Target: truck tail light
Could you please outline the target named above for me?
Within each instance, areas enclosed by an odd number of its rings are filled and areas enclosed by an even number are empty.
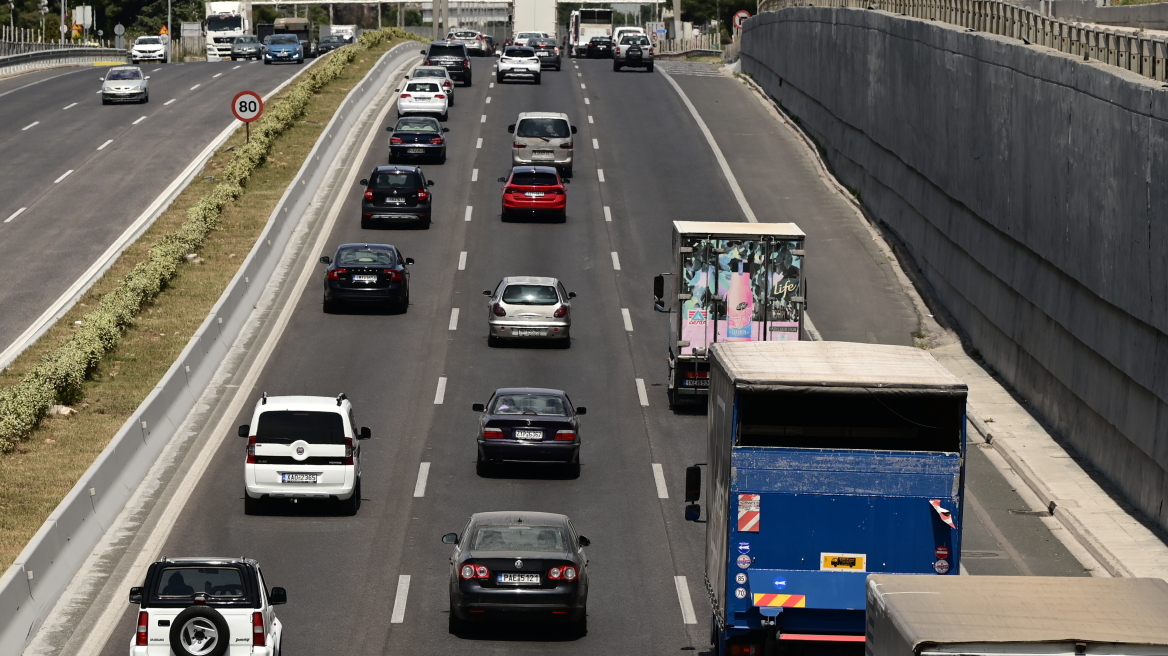
[[[492,308],[493,314],[496,316],[507,316],[506,310],[498,303],[495,303]]]
[[[684,375],[685,378],[690,379],[709,379],[709,371],[687,371]]]
[[[345,450],[344,465],[353,465],[354,461],[353,457],[354,451],[354,440],[350,437],[345,437]]]
[[[488,579],[490,576],[490,572],[487,566],[470,564],[469,563],[463,565],[460,569],[460,577],[466,580],[481,579]]]
[[[553,312],[553,317],[558,318],[562,318],[568,315],[569,309],[567,305],[562,305]]]
[[[558,430],[555,435],[555,440],[560,441],[572,441],[575,439],[576,433],[574,430]]]
[[[253,612],[252,617],[253,636],[252,641],[253,647],[258,646],[266,646],[266,633],[263,614],[262,612]]]
[[[341,268],[330,270],[327,276],[329,280],[334,280],[338,281],[343,280],[345,275],[347,275],[347,269]]]
[[[148,613],[145,611],[140,611],[138,616],[135,646],[148,646]]]
[[[759,656],[763,653],[760,645],[746,645],[736,644],[729,646],[729,654],[732,656]]]
[[[255,464],[256,462],[255,450],[256,438],[255,436],[250,436],[248,439],[246,462],[248,464]]]
[[[497,428],[484,428],[482,432],[484,439],[504,439],[503,433],[501,429]]]

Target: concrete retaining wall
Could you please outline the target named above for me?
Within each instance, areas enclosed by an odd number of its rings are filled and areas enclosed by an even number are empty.
[[[983,355],[1071,445],[1159,525],[1168,529],[1168,228],[1168,91],[1134,74],[1020,42],[870,10],[799,7],[761,14],[746,23],[742,43],[742,68],[784,105],[822,146],[841,181],[859,191],[867,208],[906,244],[922,273]]]

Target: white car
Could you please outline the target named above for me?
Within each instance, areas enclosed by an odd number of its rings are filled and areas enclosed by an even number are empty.
[[[399,116],[411,114],[437,114],[440,120],[445,121],[448,116],[449,99],[438,80],[434,81],[411,81],[406,84],[404,90],[400,89],[394,91],[399,94],[397,102],[397,111]]]
[[[361,489],[360,441],[370,439],[370,428],[356,429],[351,404],[342,393],[335,398],[307,396],[268,397],[265,392],[255,408],[251,425],[239,426],[238,434],[248,439],[245,467],[245,514],[259,514],[266,503],[276,499],[313,499],[338,501],[346,514],[353,515],[359,510]]]
[[[138,605],[136,631],[130,643],[129,656],[204,656],[214,654],[238,656],[275,656],[281,653],[283,626],[272,607],[287,603],[287,594],[284,588],[276,587],[269,589],[257,562],[248,558],[219,557],[163,558],[149,566],[143,586],[130,589],[129,602]]]
[[[645,36],[645,29],[639,27],[623,26],[615,29],[612,38],[614,46],[620,43],[623,36],[637,34]]]
[[[457,41],[463,43],[467,49],[468,53],[477,56],[485,56],[487,53],[487,45],[480,32],[469,30],[454,30],[447,37],[447,41]]]
[[[524,46],[509,46],[504,51],[499,61],[497,73],[498,81],[502,83],[510,79],[518,79],[531,80],[540,85],[542,65],[533,48]]]
[[[449,74],[449,72],[444,66],[418,66],[407,77],[412,80],[417,81],[429,81],[435,78],[439,80],[448,100],[448,106],[452,107],[455,103],[454,90],[454,81]]]
[[[131,48],[131,58],[133,65],[143,61],[151,61],[164,62],[166,57],[165,52],[165,48],[159,36],[143,36],[137,38]]]
[[[553,35],[542,32],[520,32],[515,35],[510,44],[516,46],[525,46],[531,38],[553,38]]]

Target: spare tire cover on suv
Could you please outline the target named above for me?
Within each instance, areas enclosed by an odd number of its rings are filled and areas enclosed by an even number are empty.
[[[229,627],[223,616],[214,608],[203,605],[187,607],[173,620],[169,634],[171,651],[177,656],[221,656],[226,653],[230,643]]]

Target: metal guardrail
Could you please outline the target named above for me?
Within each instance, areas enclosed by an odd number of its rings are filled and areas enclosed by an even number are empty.
[[[0,77],[36,69],[64,65],[106,61],[129,61],[129,51],[117,49],[90,47],[69,47],[0,56]]]
[[[776,11],[784,8],[806,6],[865,9],[874,9],[915,18],[940,21],[972,30],[1023,40],[1028,43],[1049,47],[1070,54],[1100,61],[1158,81],[1166,81],[1168,64],[1168,40],[1152,38],[1118,30],[1055,19],[1023,7],[996,0],[761,0],[760,11]]]

